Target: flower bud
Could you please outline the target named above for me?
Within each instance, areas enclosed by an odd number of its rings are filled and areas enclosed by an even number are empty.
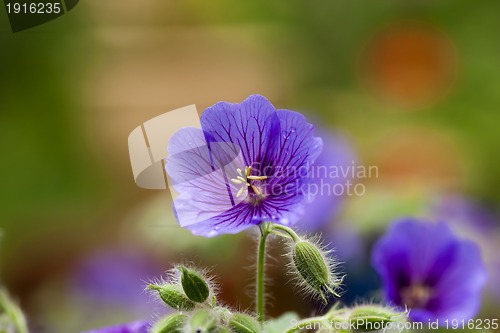
[[[197,333],[201,332],[206,333],[219,332],[219,328],[217,326],[217,318],[216,314],[206,309],[202,309],[195,312],[192,316],[189,324],[189,328],[188,333]]]
[[[181,333],[187,319],[187,316],[182,314],[173,314],[163,318],[154,325],[151,330],[151,333]]]
[[[229,327],[233,333],[257,333],[262,332],[259,323],[252,317],[248,315],[241,313],[235,313],[229,321]]]
[[[157,285],[152,285],[152,284],[148,286],[148,289],[158,291],[160,298],[169,306],[179,311],[189,311],[195,308],[195,303],[187,297],[179,286],[173,284]]]
[[[324,292],[325,290],[337,296],[340,296],[333,290],[339,283],[332,274],[334,264],[325,255],[321,249],[311,242],[302,240],[294,243],[292,250],[292,255],[293,265],[302,279],[298,282],[308,290],[319,295],[326,304],[327,301]]]
[[[213,311],[217,317],[222,321],[220,322],[226,323],[228,322],[232,315],[231,311],[225,307],[217,306],[213,308]]]
[[[370,305],[360,306],[353,309],[349,317],[350,327],[354,327],[356,331],[363,332],[381,331],[386,331],[390,323],[399,322],[407,318],[396,312],[391,309],[380,306]]]
[[[181,281],[182,287],[185,293],[189,299],[195,302],[200,303],[204,302],[208,297],[210,293],[210,290],[207,283],[204,279],[199,273],[194,270],[187,268],[183,266],[178,266],[178,268],[181,273]]]

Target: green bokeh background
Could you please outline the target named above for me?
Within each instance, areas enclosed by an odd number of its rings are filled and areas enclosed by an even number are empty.
[[[0,8],[0,226],[3,235],[0,249],[1,279],[37,323],[43,322],[48,332],[71,332],[127,318],[125,314],[85,322],[77,315],[78,301],[65,299],[66,276],[78,260],[97,248],[122,247],[142,250],[167,269],[175,261],[195,257],[199,265],[216,265],[215,270],[230,287],[223,289],[225,301],[250,308],[252,298],[240,290],[253,275],[242,266],[251,264],[252,241],[245,235],[229,236],[214,240],[201,239],[179,230],[172,222],[168,193],[143,190],[135,186],[128,159],[127,134],[142,122],[174,108],[194,103],[202,109],[220,100],[237,102],[254,93],[264,94],[276,106],[303,111],[315,121],[350,138],[362,163],[380,166],[381,176],[367,184],[368,198],[350,200],[343,215],[356,222],[359,232],[372,240],[394,216],[417,213],[429,196],[452,192],[473,198],[497,216],[500,197],[500,1],[493,1],[249,1],[128,1],[86,0],[62,17],[43,25],[14,34],[10,30],[4,7]],[[410,26],[439,41],[433,46],[450,51],[429,68],[438,72],[445,66],[446,78],[434,86],[418,79],[415,84],[433,97],[412,98],[384,88],[387,77],[370,71],[371,49],[387,31],[404,34]],[[279,297],[290,297],[287,286],[277,289],[272,314],[295,309],[307,314],[308,305],[298,297],[283,303]],[[495,300],[489,300],[481,315],[490,316],[495,313]],[[171,225],[152,233],[149,220]],[[417,60],[402,61],[398,68],[422,64]],[[405,79],[404,71],[395,74],[396,79]],[[390,58],[382,67],[391,69]],[[279,281],[285,278],[273,269]]]

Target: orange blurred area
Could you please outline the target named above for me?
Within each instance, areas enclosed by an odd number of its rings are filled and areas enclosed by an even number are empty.
[[[464,165],[456,141],[435,129],[406,127],[408,128],[399,128],[387,134],[377,142],[377,151],[373,153],[373,163],[379,166],[381,174],[385,176],[384,181],[400,184],[411,182],[440,187],[448,191],[456,191],[463,187],[464,171]]]
[[[372,90],[381,98],[406,108],[416,108],[435,101],[448,92],[456,76],[457,64],[455,49],[450,39],[443,32],[429,24],[421,22],[402,22],[391,24],[373,37],[363,57],[362,68],[362,76]]]

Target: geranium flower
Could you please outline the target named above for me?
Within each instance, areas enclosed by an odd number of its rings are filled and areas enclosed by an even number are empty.
[[[149,322],[143,321],[137,321],[130,323],[104,328],[94,330],[85,332],[86,333],[148,333],[150,326]]]
[[[498,218],[486,207],[470,198],[455,194],[449,194],[444,196],[436,198],[431,201],[428,214],[436,219],[446,220],[454,231],[463,236],[476,242],[481,248],[488,272],[488,281],[485,288],[490,300],[500,304],[500,284],[496,281],[500,281],[500,258],[498,255],[500,248],[497,241],[500,230]]]
[[[178,194],[174,199],[174,209],[180,225],[189,229],[195,234],[211,237],[224,233],[235,233],[265,221],[288,225],[295,223],[303,216],[305,204],[313,199],[306,185],[311,181],[309,175],[311,166],[322,149],[322,140],[314,136],[314,126],[308,123],[302,114],[287,110],[275,109],[264,96],[255,95],[249,97],[239,104],[220,102],[206,109],[201,116],[201,129],[193,128],[184,128],[175,133],[169,143],[165,169],[170,179],[171,186]]]
[[[382,279],[387,300],[397,305],[406,306],[410,309],[410,318],[414,321],[438,320],[442,325],[446,319],[467,320],[473,318],[479,311],[481,295],[481,291],[486,281],[486,271],[479,248],[475,243],[456,237],[445,223],[429,223],[410,218],[397,221],[391,226],[386,234],[376,243],[372,256],[372,263]]]

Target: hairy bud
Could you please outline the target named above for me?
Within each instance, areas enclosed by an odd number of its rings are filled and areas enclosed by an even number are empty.
[[[201,274],[192,269],[182,266],[177,267],[181,274],[181,281],[182,287],[187,297],[192,301],[199,303],[205,302],[209,296],[210,292],[209,286]]]
[[[160,298],[169,306],[179,311],[189,311],[195,308],[195,303],[186,296],[182,290],[180,286],[172,284],[156,285],[151,284],[147,286],[149,290],[153,290],[158,292]]]
[[[262,332],[259,323],[252,317],[246,314],[240,313],[235,313],[229,321],[229,327],[233,333],[257,333]]]
[[[341,281],[335,278],[333,272],[335,265],[333,261],[327,257],[325,252],[312,242],[306,240],[302,240],[293,244],[291,254],[294,269],[298,272],[299,277],[297,278],[299,285],[303,286],[306,290],[311,292],[320,296],[325,303],[327,302],[325,295],[326,292],[339,296],[335,291]]]
[[[217,318],[215,314],[210,311],[206,309],[202,309],[195,312],[192,316],[189,325],[189,329],[190,327],[189,333],[197,333],[201,332],[206,333],[219,332],[219,328],[217,326]]]
[[[187,320],[187,316],[182,314],[173,314],[163,318],[154,325],[151,330],[151,333],[181,333],[185,324]]]
[[[226,323],[228,322],[232,315],[231,311],[227,308],[225,307],[217,306],[213,308],[213,311],[218,318],[219,318],[221,322]]]
[[[356,331],[363,332],[386,331],[391,323],[402,322],[406,321],[406,315],[397,312],[390,308],[374,305],[363,305],[365,306],[360,306],[353,309],[349,317],[350,326],[356,328]]]

